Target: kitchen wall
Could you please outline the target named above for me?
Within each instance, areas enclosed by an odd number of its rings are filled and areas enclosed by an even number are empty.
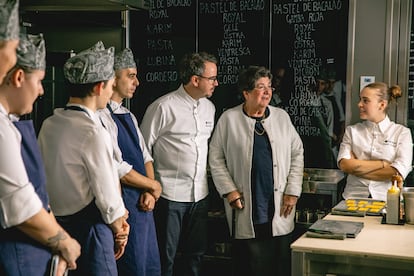
[[[98,10],[77,8],[61,10],[57,8],[45,10],[31,9],[23,12],[23,18],[28,29],[33,32],[44,32],[50,58],[49,63],[54,66],[47,75],[46,84],[46,93],[37,104],[34,116],[37,120],[37,129],[45,117],[51,114],[53,107],[64,104],[65,100],[59,66],[63,64],[63,60],[56,58],[56,52],[65,56],[71,51],[76,52],[90,46],[100,39],[107,45],[114,45],[118,50],[130,44],[140,61],[140,76],[141,84],[131,104],[131,109],[140,119],[147,105],[159,96],[175,88],[179,83],[178,79],[156,79],[152,81],[146,79],[148,72],[166,74],[172,77],[176,74],[178,60],[185,52],[206,50],[218,55],[221,69],[232,68],[240,69],[247,64],[257,63],[272,68],[294,59],[294,54],[282,46],[287,43],[283,39],[293,34],[297,36],[294,26],[295,22],[291,24],[286,19],[288,15],[304,28],[310,19],[308,10],[305,19],[300,14],[313,3],[320,5],[324,3],[336,9],[336,14],[332,9],[317,13],[318,17],[312,17],[312,28],[302,34],[315,41],[315,48],[309,47],[324,64],[326,58],[334,55],[339,68],[343,68],[343,75],[346,91],[344,102],[346,113],[346,124],[352,124],[360,120],[357,105],[359,99],[360,81],[361,76],[374,76],[375,80],[400,85],[403,90],[403,96],[398,102],[398,106],[392,105],[389,111],[390,118],[411,127],[414,118],[409,118],[407,114],[412,107],[408,105],[410,94],[409,70],[412,0],[342,0],[322,1],[312,0],[234,1],[204,1],[200,0],[174,1],[159,0],[150,2],[149,10],[134,10],[122,12],[122,7]],[[237,93],[234,87],[233,75],[237,74],[228,70],[221,73],[226,77],[219,80],[222,84],[213,99],[218,107],[218,113],[237,102]],[[228,54],[227,45],[238,40],[240,53],[233,57]],[[339,41],[343,38],[337,34],[345,34],[345,39],[337,46],[319,47],[330,40]],[[325,38],[317,32],[323,30],[325,25],[333,25],[334,32],[330,31]],[[232,40],[225,37],[229,33],[236,34],[243,39]],[[296,79],[303,82],[305,76],[301,75]],[[330,48],[335,48],[338,52],[326,52]],[[341,13],[346,10],[345,19]],[[284,61],[280,62],[281,57],[285,57]]]
[[[356,106],[358,99],[360,76],[375,76],[377,80],[387,82],[391,84],[397,83],[403,87],[403,91],[408,91],[408,67],[411,21],[412,0],[349,0],[349,8],[346,82],[347,86],[346,111],[348,124],[358,121],[358,114]],[[94,7],[100,11],[93,11],[77,13],[69,8],[71,0],[66,2],[65,12],[58,8],[43,10],[41,6],[30,7],[27,11],[23,11],[23,19],[29,23],[29,27],[32,31],[45,33],[48,51],[59,52],[77,51],[89,46],[98,40],[102,40],[109,45],[114,45],[118,48],[122,48],[125,44],[125,28],[121,12],[122,7],[117,6],[113,11],[106,11],[101,7]],[[407,123],[407,108],[408,96],[406,92],[398,104],[397,120],[402,123]],[[29,1],[22,1],[22,7],[28,6]],[[391,117],[395,118],[395,112],[390,112]],[[291,2],[307,2],[302,0],[295,0]],[[78,4],[77,10],[81,10]]]
[[[412,0],[350,0],[349,18],[347,76],[346,123],[351,124],[357,122],[359,118],[359,114],[357,104],[359,99],[360,81],[360,76],[374,76],[376,81],[383,81],[391,85],[398,84],[402,87],[403,97],[398,100],[398,108],[394,105],[391,106],[389,113],[391,119],[403,124],[411,124],[407,118],[409,79],[409,52],[411,24],[412,4]]]

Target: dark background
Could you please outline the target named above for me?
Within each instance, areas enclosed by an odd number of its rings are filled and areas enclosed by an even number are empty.
[[[298,119],[305,118],[299,110],[305,110],[309,89],[315,86],[316,78],[329,59],[336,71],[337,79],[345,81],[347,44],[348,8],[348,0],[239,0],[153,0],[149,10],[129,10],[129,36],[119,9],[98,11],[86,10],[54,10],[24,11],[22,17],[28,32],[33,33],[43,32],[46,42],[47,56],[47,73],[44,82],[45,93],[36,103],[32,117],[38,132],[44,119],[52,114],[54,108],[64,106],[67,100],[62,71],[62,66],[71,53],[76,53],[91,46],[101,39],[107,47],[114,46],[118,52],[125,46],[125,36],[129,37],[129,44],[133,51],[138,64],[138,76],[140,84],[128,106],[140,122],[148,105],[161,96],[178,88],[180,84],[178,69],[179,61],[185,53],[205,51],[215,55],[218,60],[218,77],[219,85],[211,98],[216,107],[216,120],[224,110],[243,102],[237,90],[237,77],[239,70],[251,65],[262,65],[268,67],[274,73],[278,67],[283,67],[286,71],[283,88],[284,108],[290,115],[298,131],[303,127],[303,120],[297,125]],[[305,154],[312,155],[309,147],[305,147]],[[300,135],[305,142],[307,137]]]

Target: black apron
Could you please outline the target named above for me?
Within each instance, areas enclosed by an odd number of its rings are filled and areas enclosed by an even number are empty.
[[[50,260],[52,256],[49,249],[31,238],[13,226],[12,228],[0,230],[0,275],[46,275],[49,271]],[[41,156],[38,146],[32,120],[22,120],[24,121],[14,122],[14,124],[21,134],[22,138],[21,147],[21,154],[29,179],[42,202],[45,209],[48,210],[48,197],[46,189],[46,180],[43,162]]]
[[[125,205],[129,212],[128,222],[130,226],[130,232],[126,249],[124,254],[118,261],[118,269],[120,275],[141,275],[145,276],[160,275],[160,261],[154,220],[152,211],[146,212],[139,210],[139,200],[142,190],[128,185],[122,185],[122,193]],[[120,114],[114,114],[109,105],[107,105],[112,117],[118,128],[118,143],[124,160],[133,166],[134,170],[145,176],[146,176],[143,154],[139,145],[139,138],[130,113]]]

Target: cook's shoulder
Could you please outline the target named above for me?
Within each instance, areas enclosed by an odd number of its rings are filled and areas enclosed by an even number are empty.
[[[177,89],[176,91],[172,91],[167,93],[168,94],[163,95],[156,99],[149,105],[148,110],[153,110],[153,111],[157,110],[161,108],[169,108],[180,103],[179,95]]]
[[[204,106],[213,111],[215,111],[215,106],[214,104],[210,99],[206,98],[201,98],[200,100],[204,105]]]
[[[161,104],[168,103],[173,99],[176,99],[178,95],[177,91],[170,91],[156,99],[153,103]]]
[[[351,125],[346,126],[346,130],[349,131],[362,131],[364,129],[368,128],[368,126],[366,122],[362,121],[363,122],[359,122]]]
[[[403,131],[409,131],[409,132],[411,131],[410,128],[407,127],[407,126],[393,122],[392,122],[395,128],[400,129]]]
[[[43,124],[48,125],[59,128],[65,129],[69,129],[71,130],[75,128],[76,132],[87,131],[97,132],[102,126],[98,118],[91,118],[87,113],[83,112],[70,110],[66,110],[62,108],[58,108],[54,110],[54,114],[46,119]],[[94,115],[98,117],[98,114]]]

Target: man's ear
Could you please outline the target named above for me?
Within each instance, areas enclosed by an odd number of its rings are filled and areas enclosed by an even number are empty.
[[[16,87],[16,88],[20,88],[21,87],[23,82],[24,82],[25,76],[24,72],[22,69],[18,68],[9,73],[9,76],[7,80],[7,83]]]
[[[196,87],[198,87],[200,79],[201,78],[195,75],[193,75],[190,80],[192,84]]]
[[[93,94],[94,94],[98,96],[100,96],[105,84],[104,82],[98,82],[98,83],[94,85],[93,90]]]

